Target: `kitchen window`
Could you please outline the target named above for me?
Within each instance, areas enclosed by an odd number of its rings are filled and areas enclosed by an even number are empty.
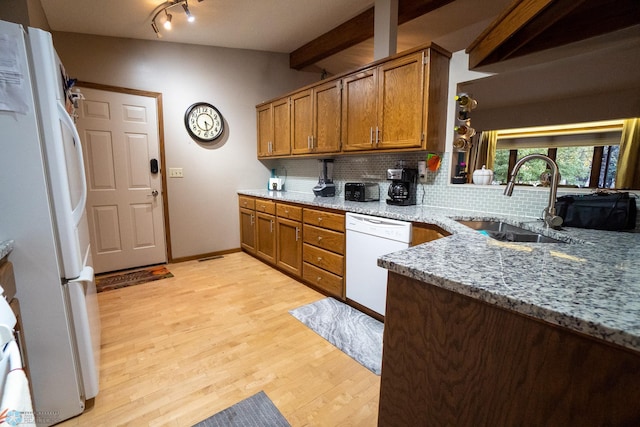
[[[495,153],[493,165],[494,181],[498,183],[506,183],[517,160],[529,154],[537,153],[546,155],[557,162],[561,176],[559,185],[563,186],[585,188],[614,188],[623,126],[623,120],[561,126],[503,130],[495,131]],[[546,183],[550,177],[547,164],[542,161],[532,161],[523,165],[518,174],[517,184],[536,186]]]

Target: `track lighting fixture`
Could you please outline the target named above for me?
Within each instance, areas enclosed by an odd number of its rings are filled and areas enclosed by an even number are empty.
[[[151,25],[154,32],[158,38],[163,37],[159,30],[157,23],[158,16],[163,12],[165,13],[165,17],[163,25],[165,30],[171,30],[172,26],[172,14],[168,12],[168,8],[169,9],[176,6],[181,5],[185,13],[188,22],[194,22],[195,18],[190,12],[188,4],[188,0],[167,0],[166,2],[158,7],[156,12],[152,19]],[[197,0],[200,2],[204,0]]]
[[[187,21],[189,22],[193,22],[195,19],[191,13],[186,2],[182,4],[182,6],[183,8],[187,17]]]
[[[161,38],[162,36],[154,20],[151,25],[157,37],[157,38]]]

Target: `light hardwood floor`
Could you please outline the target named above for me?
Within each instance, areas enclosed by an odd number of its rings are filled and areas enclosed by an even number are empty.
[[[60,426],[190,426],[262,390],[267,394],[292,426],[376,426],[377,420],[380,378],[325,341],[290,315],[288,310],[319,300],[324,296],[244,253],[233,253],[218,259],[170,264],[168,268],[175,277],[99,294],[102,326],[102,347],[100,373],[100,391],[92,407],[76,418],[63,422]]]

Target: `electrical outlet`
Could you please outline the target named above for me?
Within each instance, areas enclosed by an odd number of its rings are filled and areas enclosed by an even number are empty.
[[[182,168],[169,168],[169,177],[172,178],[182,178],[184,177]]]

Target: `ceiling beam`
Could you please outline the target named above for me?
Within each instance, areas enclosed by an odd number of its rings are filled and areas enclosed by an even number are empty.
[[[290,68],[300,70],[341,51],[370,39],[374,37],[374,9],[373,7],[347,21],[290,53]],[[454,1],[452,0],[399,0],[398,9],[398,26]]]
[[[575,0],[571,1],[551,0],[520,0],[514,2],[484,30],[466,50],[469,55],[469,68],[473,70],[498,71],[497,67],[504,61],[613,32],[640,24],[640,2],[636,0]]]

